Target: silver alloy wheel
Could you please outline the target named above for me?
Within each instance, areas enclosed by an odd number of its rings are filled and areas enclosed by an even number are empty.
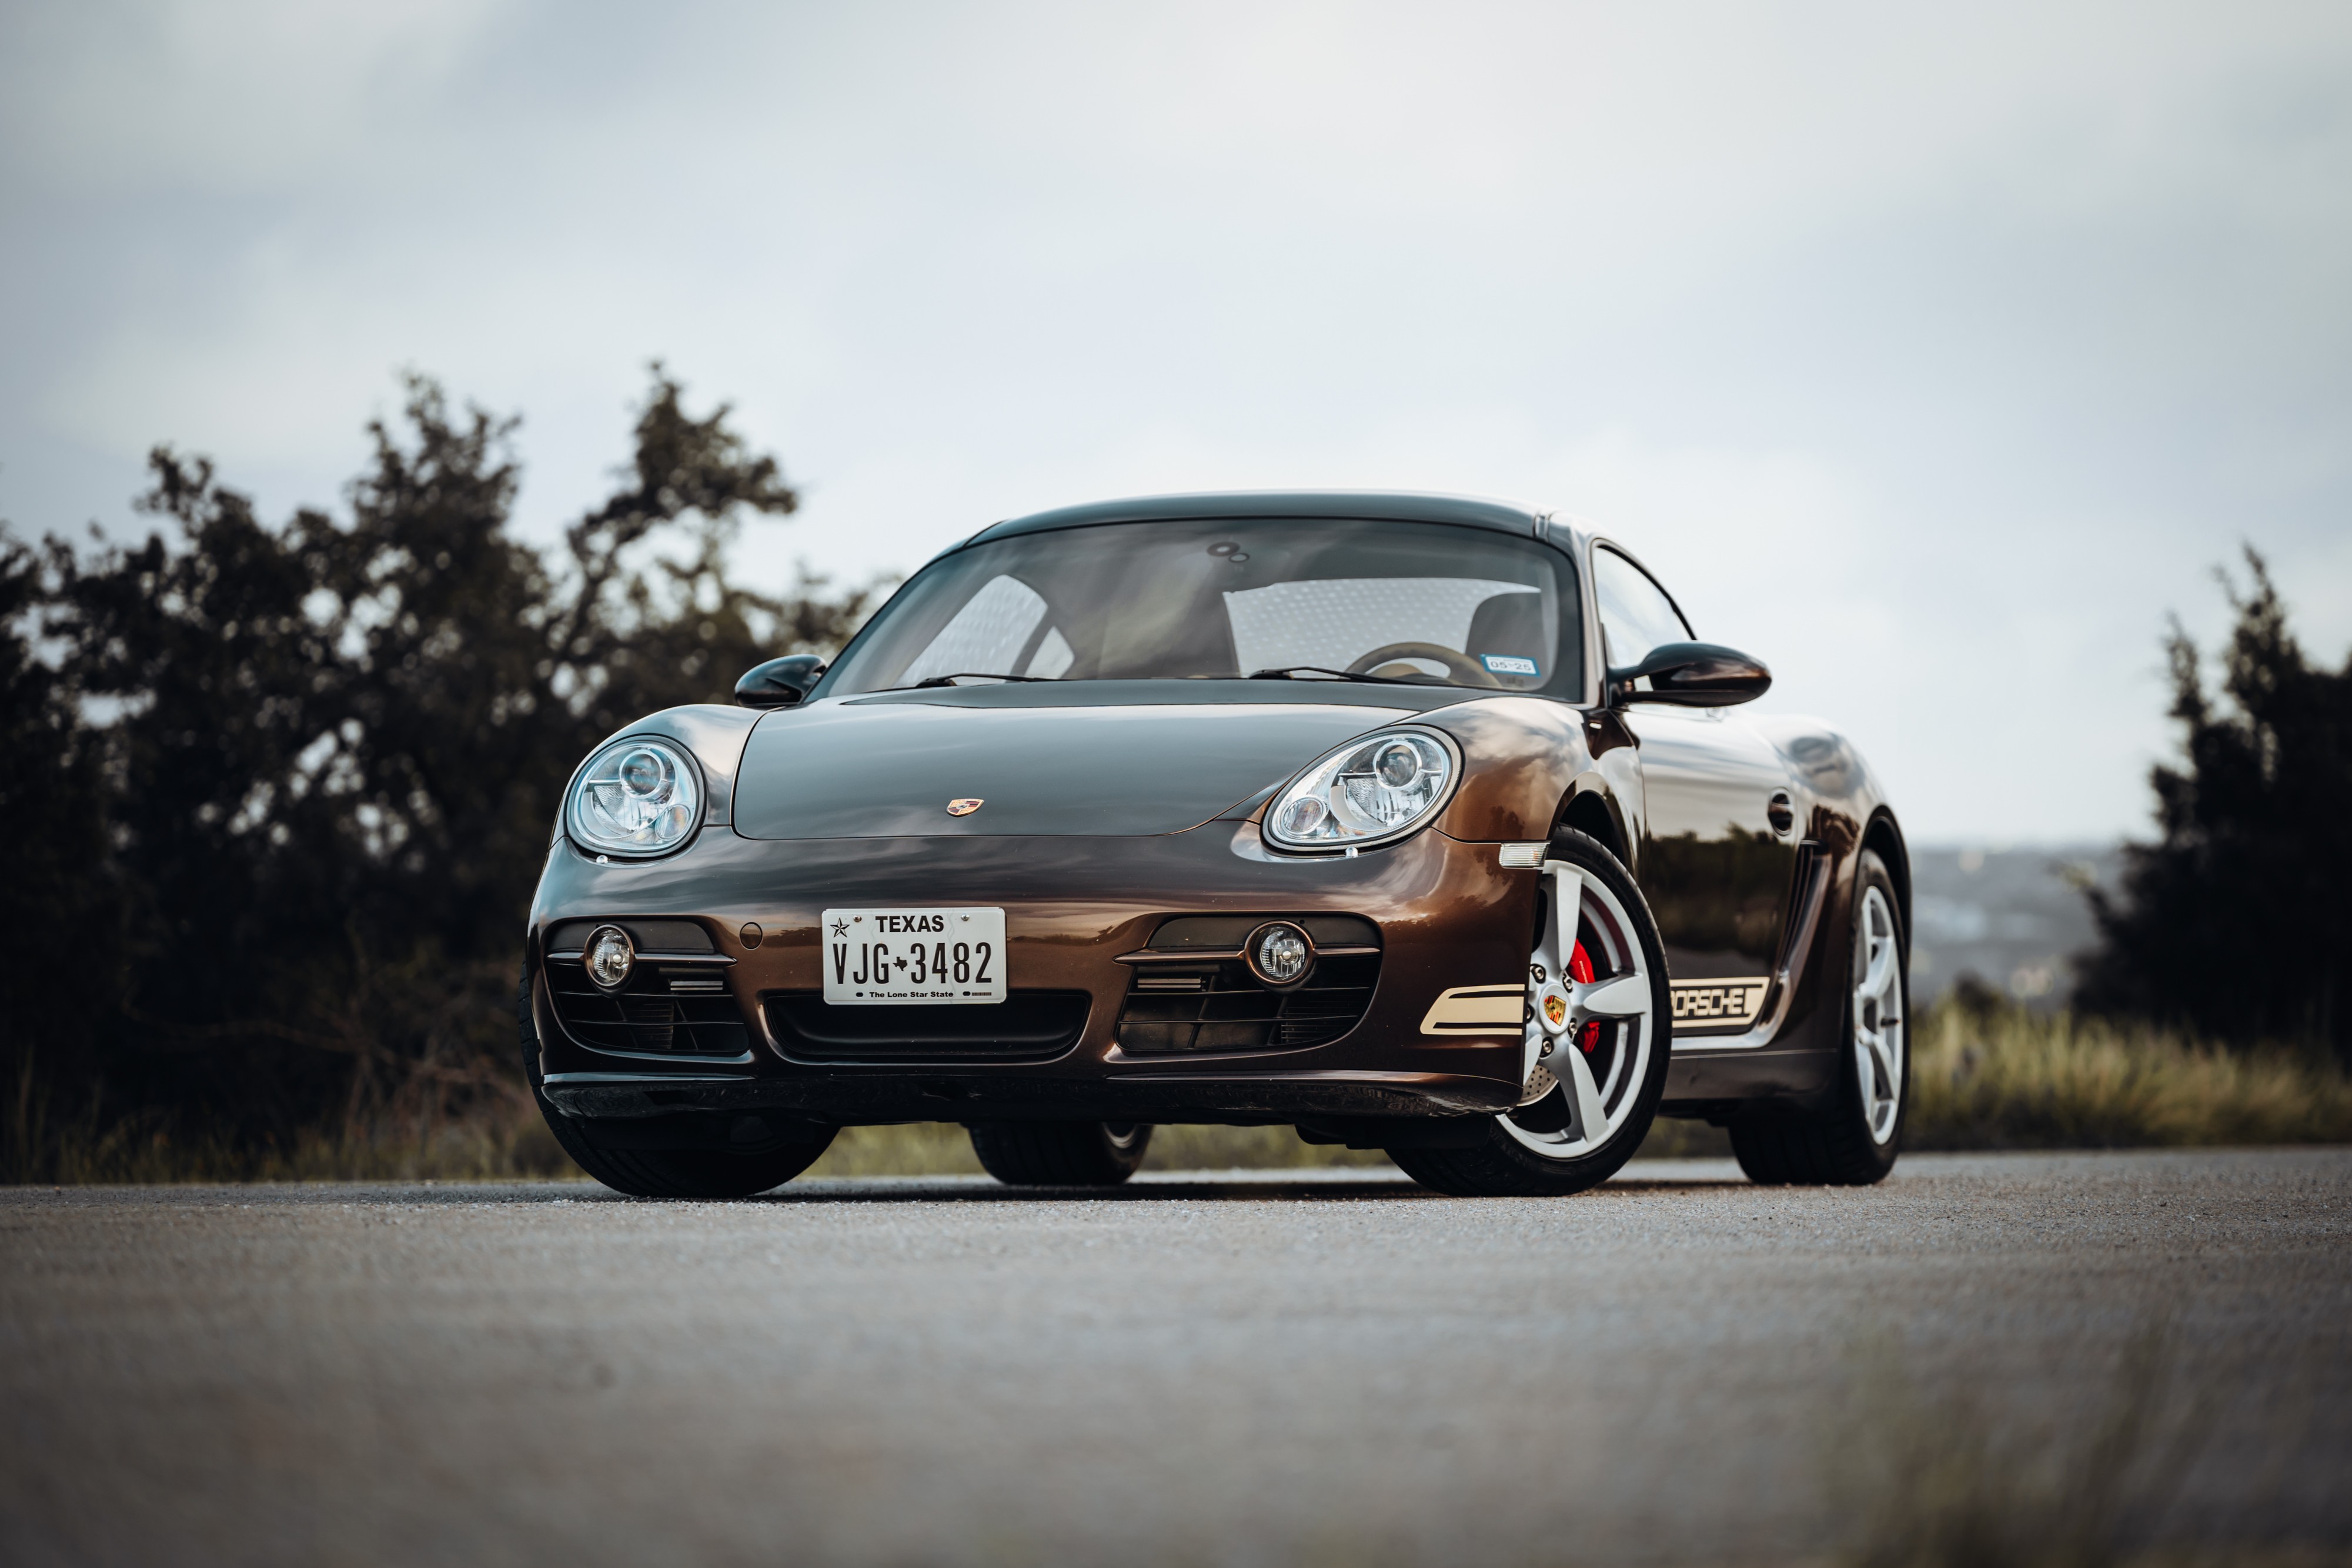
[[[1902,953],[1891,904],[1879,886],[1866,887],[1856,924],[1856,957],[1861,960],[1852,996],[1853,1046],[1863,1113],[1873,1141],[1883,1146],[1893,1137],[1900,1108],[1906,1060],[1901,975]]]
[[[1641,1095],[1656,1035],[1653,981],[1633,917],[1608,886],[1570,862],[1547,860],[1543,869],[1549,893],[1544,937],[1531,956],[1521,1105],[1496,1120],[1511,1138],[1541,1157],[1566,1160],[1591,1155],[1625,1124]],[[1579,980],[1570,973],[1570,961],[1580,940],[1595,972],[1592,981]],[[1588,1023],[1601,1025],[1591,1053],[1580,1045]]]

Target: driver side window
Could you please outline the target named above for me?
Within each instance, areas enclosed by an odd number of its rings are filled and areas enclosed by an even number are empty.
[[[1593,551],[1595,596],[1603,636],[1605,664],[1612,669],[1638,664],[1654,648],[1666,643],[1695,640],[1695,634],[1667,595],[1644,571],[1619,553],[1603,547]]]

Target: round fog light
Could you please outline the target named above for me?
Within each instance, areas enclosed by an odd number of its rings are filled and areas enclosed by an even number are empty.
[[[1304,930],[1287,922],[1272,922],[1252,933],[1245,948],[1245,961],[1256,977],[1267,985],[1277,988],[1294,986],[1305,979],[1313,961],[1313,946]]]
[[[635,959],[634,946],[627,933],[617,926],[607,925],[597,928],[590,937],[583,955],[589,976],[595,984],[606,990],[617,989],[625,983],[633,970]]]

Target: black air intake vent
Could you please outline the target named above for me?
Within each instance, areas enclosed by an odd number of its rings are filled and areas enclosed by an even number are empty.
[[[1162,923],[1145,951],[1129,956],[1133,973],[1118,1027],[1118,1044],[1129,1055],[1200,1054],[1307,1048],[1337,1040],[1361,1020],[1376,987],[1381,961],[1378,930],[1370,921],[1342,915],[1294,917],[1318,947],[1317,964],[1306,981],[1293,989],[1276,990],[1260,984],[1238,955],[1243,942],[1258,925],[1279,915],[1179,917]]]
[[[600,1051],[742,1058],[750,1051],[750,1030],[724,983],[724,968],[708,964],[663,966],[657,955],[644,956],[621,991],[609,994],[592,984],[579,957],[551,956],[543,968],[550,1003],[565,1031],[581,1045]]]
[[[1092,1000],[1085,990],[1013,990],[999,1004],[831,1006],[819,991],[767,993],[761,999],[768,1025],[783,1054],[792,1061],[814,1064],[1020,1063],[1050,1061],[1066,1053],[1082,1036]]]

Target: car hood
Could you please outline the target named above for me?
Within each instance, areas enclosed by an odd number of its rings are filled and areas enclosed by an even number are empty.
[[[1086,688],[985,687],[824,701],[763,717],[748,740],[735,787],[734,828],[746,838],[779,840],[873,836],[1138,836],[1178,832],[1199,825],[1279,783],[1329,747],[1380,725],[1462,699],[1464,692],[1359,685],[1327,694],[1321,684],[1216,683],[1213,692],[1160,683],[1088,683]],[[950,816],[950,801],[978,799],[983,805],[966,815]]]

